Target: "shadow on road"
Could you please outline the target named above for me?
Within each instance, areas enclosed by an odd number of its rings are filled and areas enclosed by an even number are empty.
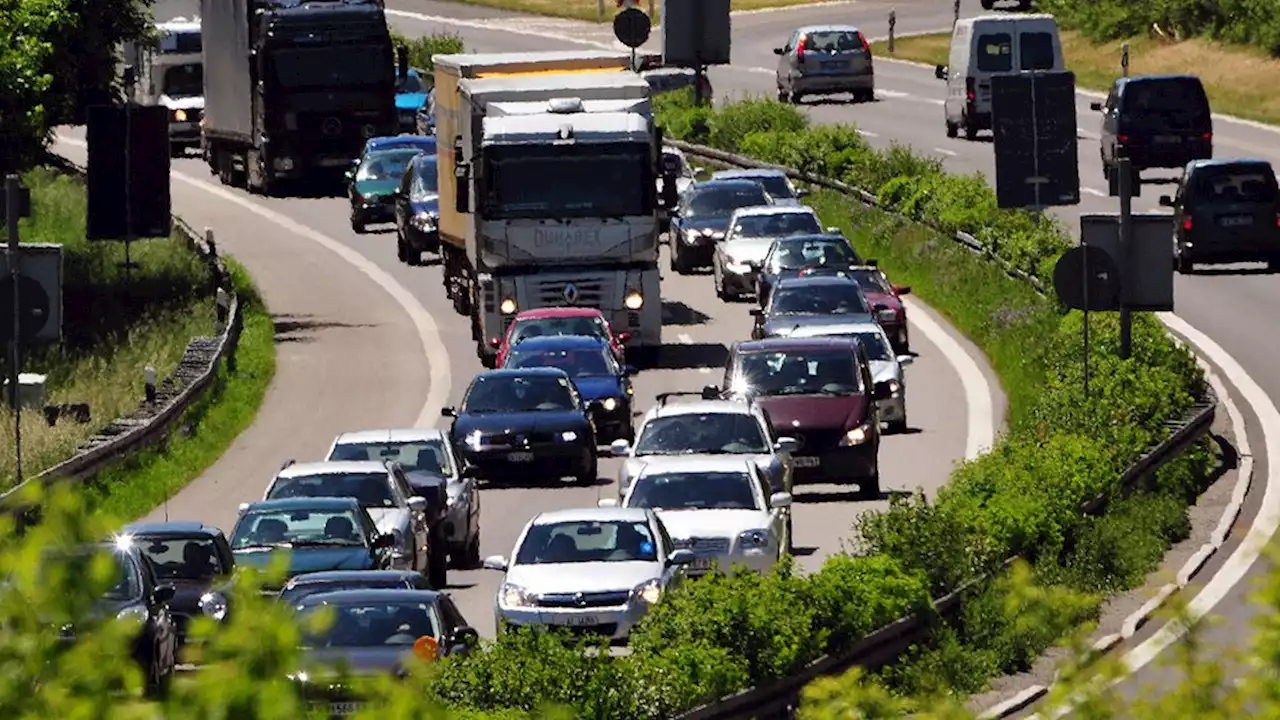
[[[314,341],[313,334],[321,330],[334,329],[350,329],[376,327],[371,324],[357,324],[317,320],[310,314],[296,315],[282,314],[272,316],[275,343],[305,343]]]
[[[710,320],[710,316],[680,301],[664,300],[662,304],[662,311],[663,325],[680,326],[686,326],[701,325]]]
[[[910,496],[911,492],[900,490],[883,491],[874,499],[862,497],[858,492],[849,490],[850,491],[826,492],[816,492],[801,494],[793,494],[795,503],[810,505],[838,503],[870,502],[877,501],[887,501],[896,497],[905,498]]]
[[[697,343],[693,344],[669,344],[662,347],[655,357],[645,359],[651,361],[641,365],[643,369],[656,370],[661,369],[672,370],[706,368],[719,369],[724,367],[728,357],[728,349],[725,345],[717,343]]]

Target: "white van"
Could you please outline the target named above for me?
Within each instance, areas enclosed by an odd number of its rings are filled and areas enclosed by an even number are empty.
[[[961,20],[954,26],[948,65],[936,67],[936,77],[947,81],[947,93],[944,109],[947,137],[955,137],[963,129],[966,139],[973,140],[980,130],[989,130],[992,126],[990,78],[994,75],[1032,71],[1062,71],[1065,67],[1056,19],[1050,14],[1002,15],[980,16]]]

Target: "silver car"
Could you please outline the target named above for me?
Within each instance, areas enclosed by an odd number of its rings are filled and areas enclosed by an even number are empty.
[[[906,385],[904,368],[913,363],[914,357],[908,354],[896,355],[889,337],[882,326],[877,323],[850,323],[803,326],[788,334],[789,338],[814,337],[850,337],[859,341],[866,352],[874,384],[887,384],[889,395],[877,401],[881,418],[890,432],[903,432],[907,430],[907,413],[905,401]]]
[[[667,456],[740,456],[753,462],[758,466],[774,492],[790,492],[792,487],[791,454],[800,446],[794,438],[776,436],[767,412],[757,404],[730,400],[701,400],[701,392],[671,392],[658,395],[657,404],[646,413],[640,424],[634,447],[624,440],[615,441],[609,448],[613,456],[626,458],[619,473],[619,499],[625,494],[632,481],[652,459]],[[670,402],[674,397],[697,396],[698,400]]]
[[[729,180],[751,180],[762,184],[776,205],[787,206],[800,205],[800,200],[809,194],[807,190],[797,189],[784,172],[780,170],[763,168],[746,168],[725,170],[714,172],[708,181]]]
[[[675,548],[668,532],[653,510],[614,507],[555,511],[538,514],[525,526],[515,544],[510,559],[497,555],[484,559],[484,567],[506,573],[494,601],[495,622],[500,633],[506,625],[563,627],[574,633],[608,637],[613,642],[624,643],[633,628],[667,591],[685,579],[686,567],[696,558],[690,550]]]
[[[808,206],[786,206],[771,205],[740,208],[731,216],[724,239],[715,245],[712,266],[717,295],[724,300],[739,300],[742,296],[755,294],[756,281],[766,255],[775,240],[792,235],[821,233],[824,229],[815,211]],[[828,228],[828,232],[838,232],[837,228]]]
[[[869,102],[875,99],[875,87],[873,57],[868,41],[857,27],[845,25],[803,26],[792,33],[785,46],[773,50],[779,58],[776,74],[776,84],[779,102],[798,103],[805,95],[827,95],[849,93],[856,102]]]
[[[442,430],[420,428],[366,430],[342,433],[335,438],[327,455],[326,460],[392,460],[404,468],[408,481],[415,491],[424,493],[431,505],[433,487],[442,480],[445,486],[446,499],[444,508],[427,507],[440,515],[440,534],[447,545],[450,564],[458,568],[477,568],[480,563],[480,535],[481,501],[477,480],[463,476],[461,464]]]
[[[315,497],[344,497],[356,499],[374,521],[380,534],[393,535],[392,568],[427,572],[430,549],[426,514],[427,504],[425,498],[414,494],[402,469],[394,463],[365,460],[344,462],[287,463],[277,474],[264,492],[263,500]]]

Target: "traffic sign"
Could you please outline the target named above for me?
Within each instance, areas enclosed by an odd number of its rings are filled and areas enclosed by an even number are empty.
[[[1120,310],[1121,278],[1117,264],[1108,252],[1100,248],[1081,245],[1069,250],[1061,256],[1055,266],[1053,274],[1053,286],[1060,300],[1071,309],[1103,312]]]
[[[651,31],[651,22],[649,16],[637,8],[631,7],[618,13],[614,18],[613,25],[615,36],[622,44],[632,49],[639,48],[649,39]]]
[[[27,275],[19,275],[19,335],[23,343],[32,342],[46,325],[50,312],[51,299],[39,281]],[[13,278],[8,276],[0,279],[0,343],[8,343],[13,336]]]
[[[991,85],[997,195],[999,207],[1038,209],[1079,204],[1080,196],[1074,74],[1070,72],[1029,72],[992,76]]]

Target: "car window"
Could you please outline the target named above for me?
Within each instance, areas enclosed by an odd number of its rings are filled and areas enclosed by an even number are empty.
[[[829,30],[812,32],[807,35],[805,43],[805,51],[832,53],[841,53],[862,50],[864,46],[861,34],[854,31]]]
[[[729,233],[735,238],[773,237],[805,233],[821,232],[822,228],[816,216],[810,213],[794,213],[776,213],[740,216],[733,223]]]
[[[455,474],[443,439],[433,439],[399,442],[340,443],[335,446],[326,460],[331,461],[393,461],[412,472],[423,472],[450,477]]]
[[[326,603],[303,609],[303,628],[315,624],[304,622],[306,618],[326,607],[332,607],[332,623],[322,630],[304,634],[303,646],[315,648],[350,647],[411,647],[421,637],[440,639],[439,624],[434,607],[426,603],[344,603],[332,605]]]
[[[836,395],[857,394],[862,392],[863,382],[860,369],[854,355],[843,349],[824,350],[768,351],[744,353],[739,356],[738,365],[729,389],[738,394],[758,396],[808,395]]]
[[[857,284],[850,282],[839,282],[819,285],[804,283],[784,285],[773,292],[770,297],[768,313],[782,315],[827,315],[866,314],[870,312],[866,299]]]
[[[774,273],[783,270],[796,270],[804,267],[825,265],[846,266],[859,263],[860,259],[846,241],[799,239],[784,239],[776,241],[770,265]]]
[[[794,188],[786,177],[782,175],[767,175],[753,178],[762,185],[773,198],[796,198],[796,193]]]
[[[595,337],[609,340],[610,332],[607,325],[600,317],[581,317],[563,318],[543,318],[525,319],[516,323],[511,339],[514,344],[532,337],[549,336],[565,336],[569,335]]]
[[[360,589],[410,589],[414,586],[402,580],[353,580],[339,581],[307,582],[288,587],[280,593],[280,600],[288,606],[294,606],[307,597],[317,594]]]
[[[365,181],[390,180],[402,178],[409,163],[421,150],[415,148],[376,151],[365,158],[361,163],[355,177],[356,181]]]
[[[415,72],[411,72],[402,80],[397,80],[397,93],[412,94],[425,93],[427,90],[420,75]]]
[[[883,335],[877,332],[862,332],[847,335],[859,342],[868,360],[877,361],[889,361],[895,359]]]
[[[1125,86],[1122,114],[1127,127],[1134,129],[1194,131],[1207,126],[1210,122],[1208,102],[1201,84],[1192,78],[1176,78],[1172,79],[1131,81]]]
[[[669,557],[673,551],[674,547],[674,543],[665,525],[660,518],[655,518],[655,525],[657,529],[661,546],[661,552],[664,557]]]
[[[427,157],[420,160],[411,176],[413,185],[407,189],[411,200],[420,202],[438,194],[438,171],[436,157]]]
[[[977,36],[977,70],[984,72],[1008,72],[1013,70],[1011,42],[1011,36],[1007,33],[988,33]]]
[[[218,551],[213,539],[207,536],[159,536],[152,538],[138,538],[136,544],[143,555],[150,560],[154,572],[159,578],[172,579],[201,580],[212,578],[227,571],[222,566]]]
[[[864,292],[881,293],[887,294],[892,292],[891,286],[885,281],[884,276],[879,270],[867,269],[848,270],[847,275],[857,282],[859,286]]]
[[[722,413],[687,413],[657,417],[645,424],[637,440],[634,452],[635,456],[695,454],[756,454],[769,452],[771,447],[763,435],[755,418],[746,413]]]
[[[1055,64],[1055,57],[1053,35],[1046,32],[1024,32],[1019,35],[1019,44],[1020,66],[1023,71],[1046,70],[1052,70]]]
[[[140,598],[143,592],[144,582],[141,568],[123,553],[113,552],[111,556],[114,563],[114,581],[104,594],[104,599],[115,600],[128,600]]]
[[[504,375],[479,376],[473,383],[463,401],[463,409],[465,413],[484,414],[511,412],[562,411],[574,409],[578,406],[568,378],[551,375]]]
[[[338,545],[364,545],[368,535],[367,512],[358,517],[349,510],[264,509],[248,512],[238,520],[230,545],[233,549],[307,542]]]
[[[1277,182],[1274,173],[1270,168],[1233,166],[1202,167],[1194,174],[1195,192],[1197,203],[1274,203],[1277,198]]]
[[[733,472],[673,472],[648,474],[637,478],[628,497],[627,506],[667,511],[710,509],[759,509],[751,478],[744,470]]]
[[[612,352],[602,347],[565,350],[553,350],[531,349],[517,345],[512,351],[504,366],[516,369],[539,367],[553,367],[563,370],[571,377],[593,377],[618,375],[618,369],[613,361]]]
[[[267,499],[310,497],[348,497],[357,499],[364,508],[390,508],[398,506],[386,471],[378,472],[327,473],[281,477],[274,482]]]
[[[736,186],[732,188],[702,186],[694,189],[690,194],[684,213],[686,217],[726,218],[739,208],[770,204],[770,200],[763,186],[758,184]]]
[[[653,562],[658,559],[649,524],[645,521],[598,521],[583,520],[531,525],[516,555],[515,564],[551,564],[593,562]]]

